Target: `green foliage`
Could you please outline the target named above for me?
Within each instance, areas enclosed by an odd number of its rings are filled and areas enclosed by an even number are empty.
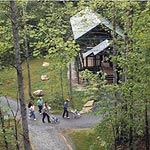
[[[73,94],[74,104],[74,108],[79,109],[77,110],[82,110],[83,105],[88,101],[87,99],[88,93],[85,92],[87,91],[77,91],[75,86],[73,89]]]
[[[100,87],[108,82],[106,80],[106,75],[108,74],[101,72],[97,72],[97,74],[93,74],[92,72],[87,69],[85,69],[85,70],[81,72],[81,76],[83,80],[87,81],[88,84],[92,84],[93,85],[95,83]]]
[[[102,121],[95,129],[95,132],[97,136],[95,140],[94,146],[95,145],[103,147],[104,150],[107,150],[112,148],[113,146],[113,141],[114,141],[113,137],[114,139],[113,134],[112,128],[113,130],[112,123],[112,118],[106,118],[103,120]]]
[[[7,121],[7,119],[5,120],[4,120],[3,124],[4,122],[4,127],[2,128],[0,128],[0,146],[1,144],[0,150],[2,150],[6,148],[5,142],[7,142],[8,148],[9,149],[16,149],[16,138],[15,133],[16,135],[14,120],[13,118],[9,117]],[[21,132],[22,132],[21,126],[19,123],[16,127],[18,132],[18,138],[17,136],[18,142],[17,140],[18,144],[20,143],[22,143],[22,141],[23,141]],[[20,148],[22,149],[22,145],[20,144]],[[0,121],[1,126],[2,125],[2,121]],[[1,115],[0,117],[2,117]],[[5,136],[5,140],[4,138]]]
[[[150,5],[149,1],[142,2],[130,1],[123,2],[119,1],[109,2],[94,0],[89,1],[69,2],[52,2],[41,1],[43,2],[30,1],[24,4],[26,11],[23,15],[22,10],[22,5],[18,4],[19,11],[21,16],[19,29],[26,31],[29,43],[30,54],[35,57],[44,56],[50,60],[50,64],[56,62],[46,69],[41,66],[43,60],[33,60],[34,64],[31,67],[32,90],[41,89],[45,91],[44,99],[51,103],[51,105],[57,109],[61,109],[63,98],[68,96],[68,82],[66,77],[67,73],[67,63],[70,62],[79,50],[79,46],[75,44],[72,34],[69,19],[73,15],[80,10],[88,6],[92,8],[103,16],[107,18],[112,22],[114,17],[116,18],[116,24],[120,26],[124,31],[125,35],[125,39],[116,38],[115,40],[116,56],[111,56],[112,62],[116,64],[119,69],[120,76],[125,80],[120,80],[118,85],[106,85],[105,74],[93,74],[87,70],[82,73],[82,77],[87,81],[87,88],[85,92],[73,91],[73,97],[75,102],[75,106],[80,109],[86,101],[92,98],[100,101],[96,104],[98,110],[97,115],[103,115],[104,119],[103,120],[96,129],[97,135],[91,140],[87,135],[86,141],[95,141],[92,146],[90,142],[86,144],[92,149],[97,149],[97,146],[101,146],[105,149],[111,149],[115,144],[116,139],[122,139],[119,144],[125,144],[129,139],[131,128],[133,132],[132,137],[134,138],[145,135],[145,116],[146,108],[150,109],[150,103],[149,99],[150,95],[149,88],[150,90],[150,59],[149,55],[150,51],[150,20],[149,13]],[[6,8],[7,5],[0,5],[1,10],[0,19],[0,33],[1,37],[0,42],[0,68],[14,64],[14,53],[12,43],[12,31],[10,27],[11,23],[5,14],[9,15]],[[0,79],[0,95],[8,95],[14,98],[17,97],[16,71],[12,68],[8,70],[1,70]],[[28,100],[27,74],[25,64],[24,66],[24,70],[25,93]],[[48,74],[51,79],[47,82],[40,81],[40,76],[44,73]],[[24,56],[24,42],[21,40],[22,56]],[[63,78],[63,90],[61,86],[61,73]],[[23,32],[20,32],[21,39],[23,38]],[[24,22],[26,22],[26,26],[23,26]],[[6,4],[5,2],[0,4]]]
[[[126,144],[126,142],[132,138],[132,140],[136,140],[137,136],[145,134],[144,129],[145,125],[144,124],[145,118],[146,108],[150,109],[149,96],[150,98],[149,91],[150,86],[149,81],[150,80],[149,55],[150,46],[149,44],[150,40],[149,35],[150,35],[149,20],[150,19],[148,15],[149,7],[149,2],[144,2],[143,6],[140,2],[121,2],[117,1],[113,3],[111,2],[95,1],[91,1],[90,6],[107,18],[113,22],[114,13],[111,13],[115,6],[116,17],[116,23],[120,25],[124,30],[126,34],[125,41],[121,41],[121,39],[116,39],[115,47],[118,55],[112,57],[112,62],[118,65],[120,75],[121,79],[118,85],[108,85],[102,84],[100,89],[96,88],[96,90],[88,91],[96,97],[100,96],[100,100],[97,104],[98,111],[97,115],[104,115],[104,119],[101,123],[97,130],[97,131],[101,131],[106,126],[110,125],[110,133],[107,132],[107,129],[102,132],[99,132],[100,138],[103,137],[103,141],[110,144],[107,148],[109,149],[115,145],[115,141],[117,141],[117,144]],[[92,87],[100,81],[95,81],[93,75],[89,72],[85,70],[84,75],[88,80],[88,84],[92,84]],[[134,142],[133,142],[134,147],[138,146]],[[111,140],[114,141],[113,145],[111,145]],[[107,137],[109,133],[110,139],[107,138]],[[126,80],[122,80],[123,77]],[[131,130],[133,131],[131,136]]]

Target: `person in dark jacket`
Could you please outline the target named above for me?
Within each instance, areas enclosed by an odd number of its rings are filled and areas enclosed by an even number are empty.
[[[67,117],[69,120],[70,116],[69,118],[68,105],[69,99],[65,99],[67,100],[65,101],[63,107],[64,109],[62,117],[65,118],[63,117]]]
[[[43,113],[42,122],[45,123],[45,120],[44,120],[46,116],[47,118],[48,123],[52,122],[50,120],[49,112],[51,108],[48,104],[49,103],[45,102],[43,108]]]

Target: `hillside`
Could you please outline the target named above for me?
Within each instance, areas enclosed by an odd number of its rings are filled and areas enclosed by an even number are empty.
[[[69,83],[67,77],[67,67],[62,69],[62,73],[60,68],[55,66],[55,62],[49,61],[51,60],[38,59],[34,59],[30,61],[30,69],[31,79],[32,93],[37,90],[43,90],[44,94],[43,99],[48,101],[52,106],[53,107],[59,110],[62,106],[63,99],[69,97]],[[7,95],[15,99],[17,98],[17,85],[16,70],[13,68],[8,68],[2,71],[1,70],[0,79],[0,87],[1,95]],[[83,98],[85,102],[84,96],[85,98],[85,92],[83,91],[77,91],[73,89],[73,96],[74,104],[76,108],[81,109],[83,104],[82,99]],[[28,95],[28,81],[26,64],[24,62],[23,64],[23,71],[24,83],[24,87],[25,97],[27,102],[31,100],[30,99]],[[50,80],[44,81],[41,80],[41,75],[46,75],[50,78],[48,79]],[[41,66],[45,61],[49,63],[50,65],[46,67]],[[34,98],[36,99],[35,95]]]

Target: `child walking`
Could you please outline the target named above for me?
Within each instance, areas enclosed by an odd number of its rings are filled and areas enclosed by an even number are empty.
[[[35,111],[33,103],[30,102],[28,105],[29,111],[29,119],[31,119],[33,117],[34,120],[36,120],[35,113]]]

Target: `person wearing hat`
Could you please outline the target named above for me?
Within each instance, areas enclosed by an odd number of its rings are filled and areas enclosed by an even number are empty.
[[[39,109],[39,113],[42,114],[43,102],[43,101],[42,97],[39,97],[38,101],[37,99],[37,104]]]
[[[62,117],[64,117],[62,118],[67,117],[69,120],[70,116],[69,118],[68,105],[69,99],[65,99],[67,100],[65,101],[63,106],[65,107],[63,107],[64,109]]]

